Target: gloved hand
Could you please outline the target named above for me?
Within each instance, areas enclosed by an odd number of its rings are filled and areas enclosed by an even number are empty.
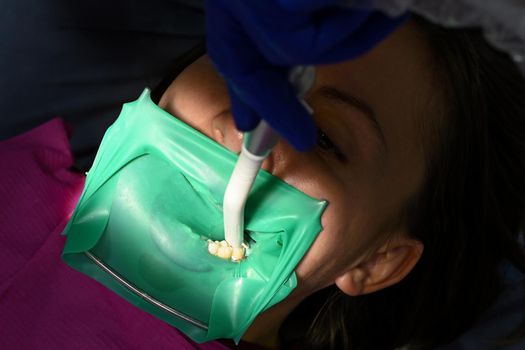
[[[227,83],[231,102],[232,112],[237,126],[242,132],[254,129],[261,118],[265,120],[298,150],[306,150],[312,147],[316,140],[316,128],[312,118],[298,99],[294,90],[288,81],[288,70],[296,65],[333,63],[353,58],[362,54],[373,47],[405,20],[406,16],[394,19],[378,12],[339,6],[340,0],[206,0],[207,47],[210,58]]]

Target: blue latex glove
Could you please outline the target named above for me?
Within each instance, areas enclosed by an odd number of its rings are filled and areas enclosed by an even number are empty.
[[[206,0],[207,47],[209,56],[226,81],[230,95],[232,112],[237,126],[242,132],[254,129],[262,117],[283,137],[299,150],[307,150],[316,143],[316,129],[313,119],[299,102],[293,89],[288,80],[288,72],[291,67],[302,64],[326,64],[350,59],[360,55],[372,48],[404,21],[406,16],[394,19],[376,11],[358,10],[337,5],[342,1],[332,0]]]

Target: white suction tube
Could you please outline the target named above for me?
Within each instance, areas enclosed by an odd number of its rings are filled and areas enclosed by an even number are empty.
[[[277,141],[277,135],[265,121],[261,121],[254,131],[245,134],[245,139],[238,159],[229,181],[225,192],[223,205],[224,217],[225,240],[234,248],[240,247],[243,242],[244,230],[244,209],[246,200],[257,175],[261,167],[263,162]]]

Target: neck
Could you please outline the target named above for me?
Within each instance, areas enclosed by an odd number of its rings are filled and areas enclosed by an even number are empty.
[[[242,340],[270,349],[279,349],[279,338],[278,333],[282,323],[295,307],[299,304],[302,299],[292,294],[289,297],[260,314],[254,321],[243,336]]]

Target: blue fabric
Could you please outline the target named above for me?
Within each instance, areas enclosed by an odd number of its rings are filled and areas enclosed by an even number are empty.
[[[178,58],[204,39],[204,5],[202,0],[96,0],[84,1],[62,0],[3,0],[0,4],[0,105],[0,140],[7,138],[28,130],[54,117],[61,117],[73,126],[72,147],[77,159],[86,154],[91,158],[95,153],[105,131],[117,116],[123,103],[135,99],[146,86],[154,88],[158,82],[171,71]],[[84,163],[90,163],[91,159],[85,159]]]
[[[299,102],[293,89],[287,79],[288,70],[296,65],[333,63],[353,58],[362,54],[373,47],[405,20],[406,16],[392,19],[378,12],[352,9],[338,6],[339,0],[256,0],[252,1],[238,0],[207,0],[206,5],[206,29],[208,54],[228,84],[233,114],[238,128],[244,131],[253,129],[261,118],[267,121],[281,136],[285,138],[298,150],[305,150],[315,145],[316,129],[312,118]]]
[[[495,304],[476,325],[451,344],[439,348],[438,350],[521,350],[525,349],[525,339],[513,344],[507,345],[497,345],[497,341],[506,336],[518,326],[525,321],[525,275],[515,268],[515,267],[508,263],[502,267],[502,272],[505,283],[505,288],[498,298]]]

